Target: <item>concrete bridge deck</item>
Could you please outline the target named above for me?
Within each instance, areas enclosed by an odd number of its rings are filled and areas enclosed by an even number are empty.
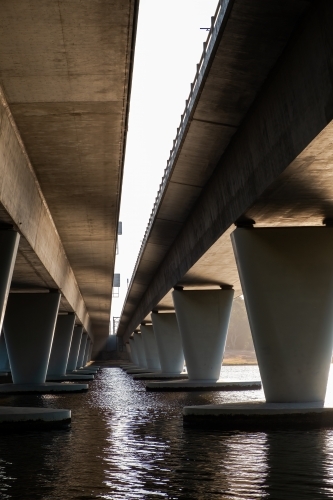
[[[0,223],[13,225],[22,235],[12,283],[12,289],[39,289],[56,288],[62,291],[61,311],[75,311],[78,320],[95,340],[95,351],[99,349],[108,335],[119,208],[125,147],[138,6],[138,0],[91,1],[63,0],[56,2],[34,0],[4,0],[1,5],[0,34],[0,82],[2,89],[0,97]]]
[[[236,221],[243,222],[253,219],[257,226],[321,225],[324,219],[333,219],[332,158],[331,144],[333,111],[332,58],[333,37],[330,25],[333,15],[333,4],[328,1],[293,1],[287,2],[256,0],[220,1],[186,107],[138,259],[126,299],[117,335],[127,339],[142,321],[149,321],[151,310],[173,310],[170,290],[176,285],[188,287],[212,288],[222,285],[233,285],[236,297],[242,293],[230,239]]]

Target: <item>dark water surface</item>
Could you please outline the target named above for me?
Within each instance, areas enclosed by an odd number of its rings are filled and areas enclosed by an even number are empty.
[[[72,428],[68,431],[38,432],[26,434],[0,435],[0,499],[35,499],[56,500],[101,498],[106,499],[277,499],[322,499],[333,498],[333,430],[304,431],[294,432],[281,431],[256,433],[229,433],[184,429],[182,423],[182,409],[184,405],[256,400],[264,398],[261,391],[222,393],[146,393],[143,382],[135,381],[118,368],[103,368],[90,385],[90,390],[87,394],[43,396],[20,396],[1,398],[1,405],[36,406],[72,409]],[[227,367],[222,369],[224,377],[249,379],[258,377],[256,367]]]

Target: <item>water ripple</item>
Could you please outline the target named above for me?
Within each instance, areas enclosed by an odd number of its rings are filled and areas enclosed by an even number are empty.
[[[263,398],[262,391],[252,391],[224,393],[164,393],[146,392],[144,382],[136,381],[116,367],[100,371],[87,394],[42,396],[19,396],[3,398],[1,404],[64,408],[72,408],[72,430],[2,436],[0,443],[0,499],[39,499],[48,500],[93,499],[157,499],[180,500],[231,499],[235,500],[270,499],[312,500],[333,498],[333,430],[294,431],[280,431],[255,433],[194,430],[182,426],[182,409],[184,405],[259,400]],[[223,378],[253,379],[258,377],[258,367],[223,367]],[[333,396],[333,386],[330,381],[328,399]]]

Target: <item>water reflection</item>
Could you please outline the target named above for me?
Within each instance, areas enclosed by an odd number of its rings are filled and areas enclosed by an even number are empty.
[[[22,499],[65,500],[94,498],[147,500],[159,498],[183,500],[228,499],[246,500],[251,499],[324,499],[333,497],[333,430],[303,432],[229,433],[183,428],[181,414],[184,405],[214,403],[261,399],[264,395],[259,391],[236,393],[146,393],[143,382],[135,381],[119,369],[103,369],[91,384],[91,390],[86,394],[52,396],[47,398],[40,396],[6,398],[6,404],[28,405],[72,408],[73,422],[71,431],[63,431],[0,436],[0,499]],[[244,380],[254,378],[257,367],[229,367],[224,369],[226,378],[240,377]]]

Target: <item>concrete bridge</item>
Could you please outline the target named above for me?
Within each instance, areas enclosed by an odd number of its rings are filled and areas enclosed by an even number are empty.
[[[43,385],[47,376],[65,378],[66,369],[74,370],[88,362],[93,347],[93,358],[98,355],[109,335],[110,313],[119,210],[138,10],[138,0],[112,1],[78,1],[74,0],[44,1],[4,0],[1,5],[0,35],[1,39],[0,64],[0,232],[1,277],[0,290],[1,331],[5,317],[4,330],[14,384]]]
[[[323,401],[332,349],[332,255],[333,186],[332,153],[333,83],[332,34],[333,5],[331,1],[292,0],[287,2],[256,0],[221,0],[219,4],[197,71],[156,200],[129,288],[117,334],[127,341],[134,332],[153,324],[155,333],[161,330],[163,313],[176,311],[188,366],[197,348],[197,368],[199,352],[211,360],[215,349],[219,352],[217,362],[221,362],[224,346],[215,339],[226,334],[231,305],[230,297],[244,294],[267,402],[304,402]],[[206,375],[196,373],[192,378],[216,378]],[[206,347],[209,343],[213,346],[208,354]],[[193,340],[201,335],[206,341]],[[291,355],[286,354],[288,341]]]

